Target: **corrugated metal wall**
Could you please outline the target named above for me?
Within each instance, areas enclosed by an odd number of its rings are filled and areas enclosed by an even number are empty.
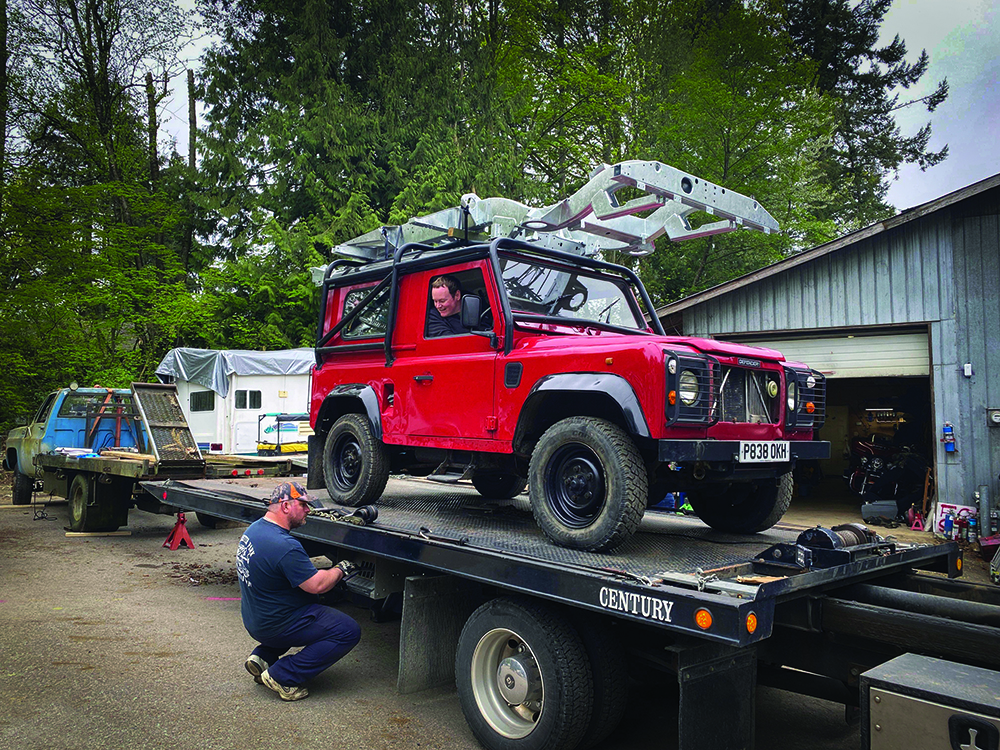
[[[952,309],[952,233],[939,225],[945,210],[909,223],[798,267],[719,297],[684,312],[684,326],[686,335],[696,335],[887,325],[940,320]]]
[[[972,492],[980,485],[989,485],[996,506],[998,486],[997,475],[1000,470],[1000,427],[988,427],[986,413],[988,407],[1000,408],[1000,190],[993,190],[968,199],[953,207],[955,308],[953,321],[943,321],[940,347],[935,344],[932,354],[938,383],[935,387],[938,419],[955,422],[959,450],[945,459],[947,469],[940,474],[947,483],[942,492],[959,494],[971,503]],[[964,363],[972,363],[973,376],[967,379],[962,372]]]
[[[726,334],[817,329],[817,335],[824,335],[821,329],[927,323],[930,337],[935,429],[939,437],[945,420],[954,423],[958,443],[957,453],[947,455],[938,443],[938,488],[941,499],[969,504],[978,485],[988,485],[996,500],[1000,486],[1000,428],[987,427],[986,407],[1000,408],[1000,189],[992,189],[797,267],[684,310],[684,332],[688,335],[722,336]],[[975,376],[966,379],[962,373],[964,363],[971,362]]]

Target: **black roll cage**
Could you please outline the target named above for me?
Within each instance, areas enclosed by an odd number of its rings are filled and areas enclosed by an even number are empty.
[[[499,251],[513,251],[592,270],[608,272],[622,277],[638,291],[641,302],[649,313],[650,323],[658,335],[665,335],[652,303],[644,286],[635,273],[627,267],[571,253],[541,247],[526,241],[508,238],[496,238],[488,244],[474,243],[461,239],[447,245],[435,247],[419,243],[408,243],[395,249],[388,275],[384,267],[363,271],[367,263],[351,259],[339,259],[329,263],[324,276],[316,345],[317,365],[321,364],[320,357],[331,350],[327,345],[334,336],[353,320],[363,307],[389,284],[390,288],[390,299],[383,345],[387,368],[393,364],[392,338],[397,316],[399,297],[399,278],[401,274],[469,260],[488,259],[498,286],[501,310],[505,324],[503,350],[505,355],[512,351],[514,322],[510,303],[503,284],[499,256]],[[361,303],[325,334],[322,330],[326,317],[329,290],[336,285],[332,275],[336,269],[346,267],[360,269],[351,275],[351,280],[356,283],[377,279],[379,283],[369,293]],[[532,320],[566,325],[566,319],[548,316],[539,316]],[[373,346],[358,345],[367,350]],[[425,256],[428,251],[433,251],[433,255]],[[619,330],[614,325],[608,328]]]

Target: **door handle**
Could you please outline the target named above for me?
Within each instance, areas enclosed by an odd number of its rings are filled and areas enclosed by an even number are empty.
[[[414,380],[418,382],[428,382],[433,381],[433,375],[417,375],[419,376],[414,376]]]

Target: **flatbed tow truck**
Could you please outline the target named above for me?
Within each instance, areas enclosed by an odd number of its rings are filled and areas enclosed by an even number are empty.
[[[753,200],[658,162],[625,162],[597,169],[577,194],[537,210],[503,198],[463,197],[462,206],[375,231],[340,246],[324,272],[311,393],[307,488],[330,495],[329,506],[296,531],[310,555],[353,559],[364,571],[350,582],[352,594],[368,598],[375,618],[402,613],[398,689],[407,692],[453,682],[473,736],[488,750],[572,750],[597,746],[614,732],[626,709],[631,678],[645,678],[653,691],[673,683],[679,691],[678,746],[683,750],[745,749],[754,746],[754,687],[763,683],[842,703],[860,716],[862,747],[998,749],[1000,717],[1000,589],[957,582],[963,560],[958,544],[904,546],[856,524],[804,529],[780,525],[791,498],[795,461],[829,456],[829,444],[813,439],[824,418],[825,378],[773,351],[665,335],[639,279],[629,269],[594,258],[607,251],[644,256],[660,235],[678,240],[743,229],[774,232],[778,224]],[[262,517],[273,480],[160,479],[140,484],[160,505],[247,523]],[[660,514],[653,509],[667,491],[684,491],[699,518]],[[430,300],[441,315],[458,315],[462,326],[438,337]],[[693,227],[688,217],[699,210],[719,220]]]
[[[896,657],[918,651],[922,666],[941,664],[985,685],[1000,682],[1000,590],[958,581],[964,559],[956,542],[925,546],[900,545],[853,524],[833,529],[778,526],[751,537],[715,531],[696,518],[648,512],[635,536],[614,555],[554,546],[535,526],[524,495],[503,501],[485,500],[470,487],[436,485],[424,479],[392,478],[380,500],[376,519],[354,507],[330,505],[294,532],[312,555],[354,559],[364,572],[351,581],[352,593],[370,599],[374,619],[402,611],[398,689],[410,692],[456,681],[464,713],[478,739],[488,748],[566,748],[594,746],[614,732],[627,704],[627,674],[653,674],[676,684],[680,694],[678,748],[752,748],[755,685],[764,684],[841,703],[861,715],[861,738],[876,748],[894,729],[871,710],[887,710],[889,694],[915,701],[903,686],[887,693],[884,674],[877,685],[879,704],[866,705],[866,673],[891,670]],[[141,486],[163,504],[248,524],[263,515],[273,479],[147,481]],[[960,701],[947,715],[961,721],[998,724],[995,691],[993,708]],[[899,732],[909,723],[901,709]]]

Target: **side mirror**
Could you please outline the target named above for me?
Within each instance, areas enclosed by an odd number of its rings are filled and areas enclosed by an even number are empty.
[[[479,326],[481,311],[481,301],[478,296],[470,294],[471,295],[463,295],[461,299],[461,323],[464,328],[472,330]]]

